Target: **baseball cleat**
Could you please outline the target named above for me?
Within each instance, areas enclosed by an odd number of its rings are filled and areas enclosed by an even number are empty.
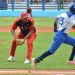
[[[75,65],[75,61],[67,61],[68,64]]]
[[[15,61],[15,58],[13,56],[9,56],[8,61],[9,62]]]
[[[35,58],[32,58],[31,64],[33,71],[35,68],[37,63],[35,63]]]
[[[30,62],[30,60],[26,59],[24,63],[25,64],[31,63]]]

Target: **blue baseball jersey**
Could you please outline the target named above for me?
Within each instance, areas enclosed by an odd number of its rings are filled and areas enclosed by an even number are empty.
[[[64,13],[63,13],[57,16],[59,19],[57,26],[58,24],[58,31],[63,31],[64,33],[68,33],[69,29],[74,25],[75,25],[75,15],[74,15],[70,12],[69,11]]]
[[[63,13],[57,16],[58,20],[58,25],[57,23],[58,27],[58,30],[55,35],[53,41],[53,42],[49,49],[48,48],[48,52],[49,50],[52,55],[61,45],[63,43],[70,45],[75,47],[75,38],[73,38],[67,35],[68,32],[70,28],[74,25],[75,25],[75,15],[74,15],[70,12],[69,11],[64,13]]]

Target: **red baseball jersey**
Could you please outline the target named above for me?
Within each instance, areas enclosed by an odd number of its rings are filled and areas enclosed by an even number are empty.
[[[34,33],[36,30],[34,26],[34,22],[33,18],[29,17],[28,16],[28,21],[26,22],[22,22],[21,18],[19,18],[13,23],[12,28],[14,30],[18,29],[16,28],[19,27],[20,31],[21,29],[22,34],[27,35],[31,29],[32,30],[34,27]]]

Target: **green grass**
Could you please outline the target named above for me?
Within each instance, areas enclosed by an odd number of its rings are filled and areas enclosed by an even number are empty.
[[[19,47],[18,46],[16,50],[16,54],[15,58],[16,56],[16,61],[11,63],[8,63],[7,60],[9,56],[11,45],[12,40],[13,38],[11,34],[12,33],[5,32],[1,32],[0,35],[0,68],[8,68],[12,69],[13,68],[17,69],[18,68],[25,69],[29,69],[31,68],[31,64],[29,64],[25,65],[24,63],[25,57],[26,59],[27,48],[26,41],[25,44]],[[68,45],[63,44],[56,52],[54,55],[48,57],[43,61],[37,65],[37,69],[75,69],[75,66],[66,64],[66,62],[68,59],[70,55],[72,47]],[[34,43],[34,47],[32,57],[37,57],[48,49],[51,44],[51,43],[53,39],[54,33],[38,33],[37,39],[36,39]],[[55,19],[51,18],[41,18],[38,17],[34,18],[35,22],[35,26],[38,27],[53,27],[53,20]],[[0,27],[3,26],[10,26],[12,25],[14,21],[17,17],[0,17]],[[71,36],[74,36],[75,34],[75,33],[70,33]]]
[[[35,26],[38,27],[44,27],[42,26],[47,27],[53,26],[53,20],[55,19],[51,18],[46,18],[48,17],[44,18],[35,17],[34,19],[35,23]],[[0,17],[0,26],[11,26],[13,23],[18,17]]]
[[[0,32],[0,68],[8,68],[12,69],[13,68],[17,69],[18,68],[25,69],[29,69],[31,68],[31,64],[28,64],[26,65],[25,66],[24,61],[26,57],[27,48],[26,43],[23,45],[19,47],[18,46],[16,50],[16,54],[15,58],[16,56],[16,61],[11,63],[7,62],[7,58],[8,60],[11,44],[11,42],[13,38],[11,34],[6,32],[2,32],[1,34]],[[72,47],[68,45],[64,44],[56,51],[56,53],[54,55],[50,56],[45,59],[43,60],[45,61],[43,61],[37,65],[37,69],[75,69],[75,66],[66,64],[66,62],[68,59],[70,55]],[[37,57],[48,49],[51,44],[51,43],[53,39],[54,33],[38,33],[37,39],[36,39],[34,43],[34,47],[32,57]],[[71,36],[74,36],[74,33],[70,33]],[[2,41],[4,42],[1,42]]]

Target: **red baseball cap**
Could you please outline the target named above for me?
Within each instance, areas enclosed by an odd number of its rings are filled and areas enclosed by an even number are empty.
[[[27,18],[28,16],[29,15],[25,12],[22,12],[21,17],[22,18]]]

